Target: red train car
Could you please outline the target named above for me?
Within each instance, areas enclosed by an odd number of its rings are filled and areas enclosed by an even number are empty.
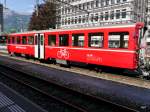
[[[0,35],[0,45],[6,45],[7,37],[7,35]]]
[[[140,37],[140,32],[142,31],[143,25],[142,23],[138,23],[134,24],[122,25],[110,26],[98,27],[94,28],[74,29],[68,29],[60,30],[62,29],[54,30],[37,31],[20,33],[10,34],[8,40],[8,52],[11,54],[15,53],[19,54],[23,54],[27,56],[31,56],[35,58],[47,60],[56,60],[56,62],[62,64],[66,64],[69,62],[82,62],[88,64],[107,66],[121,68],[136,70],[138,68],[139,64],[139,45],[138,41]]]
[[[27,56],[31,56],[34,57],[34,35],[35,33],[30,32],[32,33],[24,32],[26,33],[11,34],[8,36],[7,45],[8,52],[11,54],[23,54]]]

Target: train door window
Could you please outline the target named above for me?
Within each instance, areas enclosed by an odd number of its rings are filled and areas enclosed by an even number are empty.
[[[44,35],[41,35],[40,39],[41,45],[44,45]]]
[[[48,45],[51,46],[56,46],[56,35],[48,35]]]
[[[89,39],[88,38],[89,42],[89,44],[88,42],[89,47],[102,48],[103,46],[104,37],[104,33],[89,33],[88,37]]]
[[[12,37],[12,44],[15,44],[15,37]]]
[[[128,32],[113,32],[109,33],[109,48],[128,48],[129,34]]]
[[[23,36],[22,39],[22,44],[27,44],[27,40],[26,36]]]
[[[84,34],[73,34],[72,37],[72,46],[84,47],[84,40],[85,42]]]
[[[28,43],[29,45],[33,45],[34,43],[34,36],[28,36]]]
[[[69,44],[69,35],[67,34],[62,34],[64,35],[59,35],[59,46],[68,46]]]
[[[17,38],[17,44],[20,44],[21,42],[19,35]]]

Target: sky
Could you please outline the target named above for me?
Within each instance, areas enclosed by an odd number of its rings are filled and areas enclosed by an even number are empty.
[[[22,13],[32,13],[35,5],[36,4],[36,0],[6,0],[6,7],[17,12]],[[4,0],[0,0],[1,3],[4,3]],[[43,0],[39,0],[41,4],[41,2]]]

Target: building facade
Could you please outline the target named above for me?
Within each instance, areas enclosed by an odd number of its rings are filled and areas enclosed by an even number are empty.
[[[60,2],[59,3],[57,10],[57,16],[58,14],[57,21],[57,27],[60,28],[70,28],[89,27],[100,26],[104,25],[113,24],[124,24],[136,22],[143,22],[147,21],[146,17],[147,13],[146,9],[147,7],[147,0],[55,0]]]
[[[3,6],[4,5],[0,4],[0,33],[4,32],[3,31]]]
[[[147,15],[147,23],[149,30],[150,28],[150,0],[148,0],[148,4]]]

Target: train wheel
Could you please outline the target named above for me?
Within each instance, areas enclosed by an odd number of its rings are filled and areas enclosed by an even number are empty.
[[[42,63],[45,63],[45,60],[43,59],[38,60]]]
[[[13,53],[11,52],[7,53],[11,56],[13,56]]]
[[[30,59],[30,56],[26,54],[25,53],[25,58],[28,59]]]
[[[145,70],[147,69],[142,68],[138,68],[139,77],[146,79],[145,78],[147,79],[148,78],[149,80],[150,76],[150,71]]]
[[[71,65],[70,61],[63,60],[62,62],[58,63],[61,67],[65,67],[70,68],[71,66]]]
[[[97,67],[96,65],[95,70],[97,73],[102,73],[102,69],[98,66]]]

